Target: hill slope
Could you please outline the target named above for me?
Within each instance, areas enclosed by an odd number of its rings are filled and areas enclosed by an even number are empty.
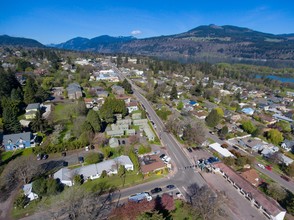
[[[17,37],[13,37],[6,35],[1,35],[0,38],[0,45],[10,45],[15,46],[32,47],[45,47],[44,45],[37,41],[32,39]]]
[[[227,25],[223,26],[211,25],[203,25],[183,33],[168,36],[164,36],[141,39],[137,39],[129,37],[125,38],[115,38],[107,36],[103,36],[97,37],[78,45],[69,43],[75,40],[73,39],[56,47],[67,49],[93,51],[107,53],[116,53],[114,52],[154,56],[170,59],[174,59],[190,61],[202,60],[203,61],[237,61],[258,61],[263,62],[271,60],[280,61],[286,61],[294,64],[294,40],[291,35],[275,35],[256,31],[246,28]]]

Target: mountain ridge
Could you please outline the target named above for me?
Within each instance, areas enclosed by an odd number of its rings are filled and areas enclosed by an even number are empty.
[[[230,25],[219,26],[214,24],[209,25],[202,25],[179,34],[167,35],[138,39],[131,36],[125,36],[114,37],[107,35],[103,35],[89,39],[82,37],[77,37],[60,44],[50,45],[52,47],[63,49],[95,52],[102,53],[120,53],[151,56],[167,59],[171,59],[186,62],[204,61],[211,62],[243,62],[256,63],[260,64],[276,62],[286,62],[287,66],[294,67],[294,34],[277,34],[265,33],[247,28]]]

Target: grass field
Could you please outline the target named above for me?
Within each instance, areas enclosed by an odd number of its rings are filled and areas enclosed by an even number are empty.
[[[18,155],[28,156],[32,154],[32,148],[28,148],[24,149],[20,149],[15,151],[11,151],[3,152],[1,155],[1,157],[4,164],[7,160],[10,160],[13,156]]]

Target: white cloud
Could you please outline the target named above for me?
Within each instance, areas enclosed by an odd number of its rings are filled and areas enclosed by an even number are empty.
[[[133,35],[138,35],[142,33],[142,31],[138,30],[134,30],[130,33]]]

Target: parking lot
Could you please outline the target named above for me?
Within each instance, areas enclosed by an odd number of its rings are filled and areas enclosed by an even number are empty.
[[[253,219],[256,220],[262,220],[266,219],[257,209],[251,206],[250,202],[240,195],[238,191],[230,184],[220,175],[219,174],[207,173],[202,173],[202,175],[207,182],[210,187],[216,191],[220,192],[224,195],[225,203],[231,211],[232,216],[236,217],[232,219],[245,220]]]

